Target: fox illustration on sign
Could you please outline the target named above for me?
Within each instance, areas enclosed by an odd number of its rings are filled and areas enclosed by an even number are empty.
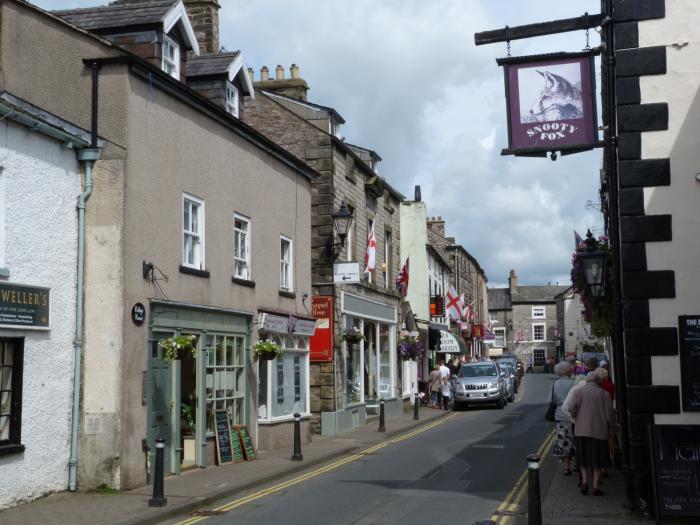
[[[583,117],[583,100],[579,82],[573,83],[563,76],[549,71],[550,70],[535,70],[544,80],[545,84],[529,111],[521,110],[521,122],[543,122],[578,119]]]

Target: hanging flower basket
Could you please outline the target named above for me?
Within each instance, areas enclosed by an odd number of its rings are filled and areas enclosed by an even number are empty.
[[[276,343],[269,339],[261,340],[254,344],[252,348],[254,360],[262,360],[266,361],[274,359],[282,353],[281,347]]]
[[[357,327],[352,327],[350,331],[343,333],[343,340],[351,344],[357,344],[366,339]]]
[[[417,361],[424,355],[424,346],[418,337],[406,336],[402,336],[397,346],[399,357],[402,361]]]
[[[607,256],[606,272],[604,279],[604,294],[600,296],[592,296],[589,289],[586,285],[582,261],[580,257],[587,249],[586,241],[579,243],[572,257],[571,281],[574,287],[575,292],[580,295],[584,308],[583,315],[585,321],[590,323],[593,335],[603,337],[612,335],[613,327],[613,311],[612,252],[608,242],[608,237],[601,236],[595,241],[597,249],[601,250]]]
[[[186,352],[190,353],[192,357],[196,357],[196,346],[197,336],[192,334],[188,335],[182,335],[172,338],[162,339],[159,344],[163,350],[162,360],[168,363],[181,359]]]

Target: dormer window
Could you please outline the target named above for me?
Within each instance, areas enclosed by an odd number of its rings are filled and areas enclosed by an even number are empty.
[[[227,81],[226,85],[226,89],[225,106],[226,111],[235,116],[239,118],[239,93],[237,88],[231,83]]]
[[[163,44],[162,48],[163,52],[162,65],[162,70],[166,73],[178,79],[180,78],[180,49],[178,44],[172,39],[166,35],[163,35]]]

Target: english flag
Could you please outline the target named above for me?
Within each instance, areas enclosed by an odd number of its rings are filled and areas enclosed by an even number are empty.
[[[407,257],[406,261],[402,268],[400,273],[396,281],[396,285],[402,299],[406,297],[409,283],[409,261],[410,257]]]
[[[468,322],[471,320],[471,311],[473,302],[472,302],[463,309],[463,311],[462,318]]]
[[[370,273],[375,269],[376,257],[376,240],[374,226],[374,222],[372,222],[371,228],[368,237],[368,241],[366,253],[364,262],[365,266],[364,273],[366,274]]]
[[[463,308],[462,302],[460,297],[457,292],[452,285],[446,297],[446,312],[454,319],[460,319]]]

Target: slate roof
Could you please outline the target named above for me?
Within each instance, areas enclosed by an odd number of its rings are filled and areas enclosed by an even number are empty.
[[[192,58],[187,61],[187,77],[214,75],[227,74],[232,62],[240,55],[240,51],[202,55]]]
[[[111,5],[86,8],[52,11],[53,14],[72,24],[89,31],[99,31],[105,29],[137,25],[160,24],[176,2],[176,0],[157,0],[155,1],[134,3],[130,4]]]
[[[489,310],[508,310],[512,309],[510,294],[509,288],[487,288],[488,306]]]
[[[551,285],[537,286],[522,286],[518,285],[515,293],[510,295],[512,304],[520,303],[555,302],[555,297],[564,291],[568,289],[568,286],[556,286]]]

